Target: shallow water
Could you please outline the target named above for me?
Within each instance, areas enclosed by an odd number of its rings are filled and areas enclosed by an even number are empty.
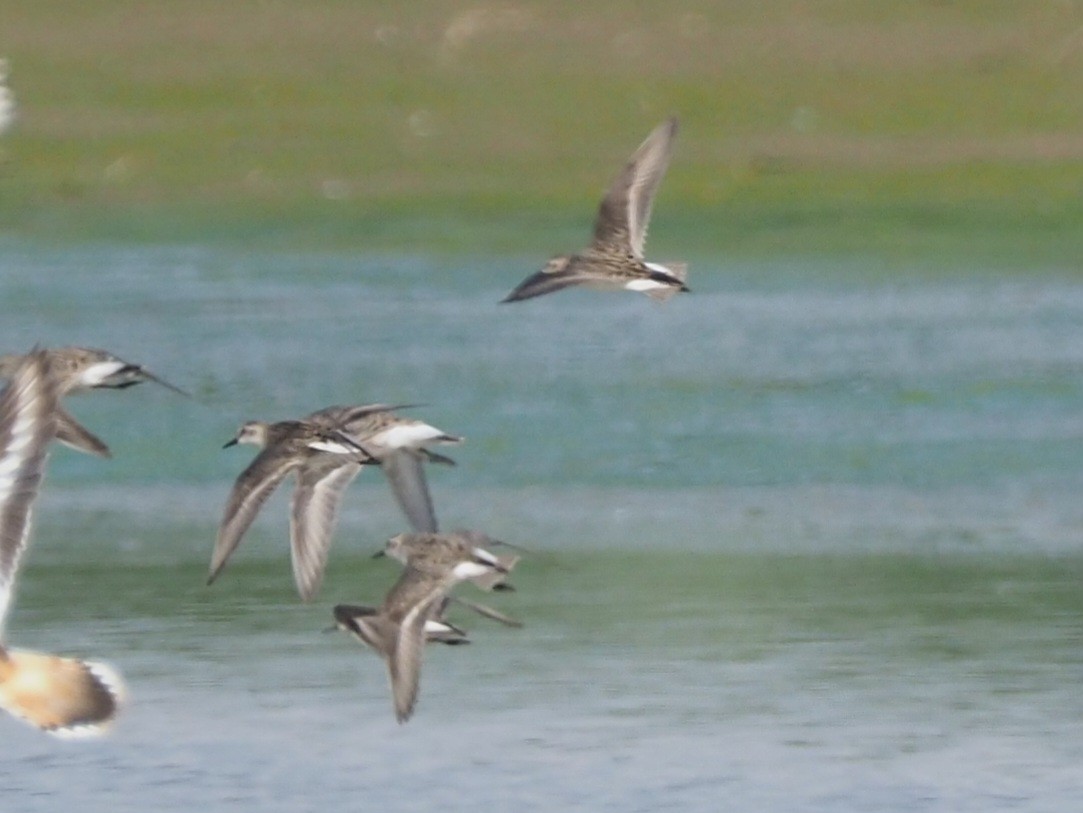
[[[509,307],[495,304],[539,259],[467,260],[309,255],[267,256],[194,248],[60,248],[0,243],[0,337],[5,350],[69,342],[108,347],[194,392],[191,401],[151,385],[72,399],[71,409],[114,447],[113,461],[55,452],[8,630],[13,645],[107,657],[124,670],[133,698],[111,739],[61,744],[5,719],[7,796],[20,811],[316,810],[362,805],[393,810],[484,809],[875,811],[1074,809],[1083,795],[1083,698],[1083,502],[1083,283],[1053,270],[943,278],[901,271],[891,283],[804,263],[728,267],[702,260],[692,268],[694,293],[659,307],[642,297],[569,292]],[[322,635],[335,601],[378,601],[395,569],[367,556],[403,525],[376,473],[351,487],[323,593],[308,607],[294,598],[285,546],[286,495],[274,497],[218,583],[202,584],[219,510],[250,450],[219,449],[244,419],[292,417],[334,402],[422,403],[415,413],[468,441],[451,452],[460,465],[430,472],[442,523],[476,527],[534,550],[515,573],[518,592],[491,601],[528,625],[515,631],[466,615],[472,646],[429,649],[416,718],[395,724],[381,662],[342,634]]]

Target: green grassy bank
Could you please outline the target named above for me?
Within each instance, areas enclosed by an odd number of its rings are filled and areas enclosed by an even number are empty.
[[[189,2],[39,0],[0,8],[0,56],[7,57],[20,114],[15,127],[0,138],[0,231],[27,237],[247,243],[261,246],[537,252],[573,246],[584,237],[600,192],[651,127],[673,111],[683,118],[678,149],[657,207],[651,246],[660,254],[857,254],[1070,265],[1083,255],[1083,10],[1069,3],[898,1],[599,3],[549,2],[379,4],[365,0]]]

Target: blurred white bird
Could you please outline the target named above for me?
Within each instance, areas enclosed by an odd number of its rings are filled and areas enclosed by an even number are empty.
[[[0,135],[6,132],[13,125],[15,118],[15,102],[14,95],[6,84],[8,73],[8,64],[6,59],[0,58]]]

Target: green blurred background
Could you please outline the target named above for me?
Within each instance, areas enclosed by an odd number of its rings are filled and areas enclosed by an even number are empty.
[[[7,57],[19,111],[16,127],[0,138],[0,231],[29,238],[245,244],[269,248],[551,253],[583,242],[601,192],[637,144],[665,116],[677,112],[684,128],[655,212],[652,256],[859,255],[955,264],[1076,265],[1083,252],[1083,11],[1074,2],[953,2],[949,0],[714,2],[379,3],[353,0],[142,1],[8,0],[0,11],[0,56]]]

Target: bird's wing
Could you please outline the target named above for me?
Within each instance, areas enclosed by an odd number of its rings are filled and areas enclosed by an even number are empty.
[[[424,457],[411,450],[399,450],[387,455],[381,460],[381,467],[390,484],[394,497],[414,530],[420,532],[434,533],[438,531],[437,521],[424,470]]]
[[[519,620],[506,615],[488,606],[455,596],[449,596],[450,600],[463,606],[481,615],[504,625],[516,628],[521,628],[524,624]]]
[[[678,126],[677,118],[671,118],[654,129],[636,151],[610,187],[600,206],[594,229],[594,242],[597,246],[621,252],[630,252],[641,260],[654,198],[668,167]]]
[[[262,505],[286,475],[301,463],[296,456],[276,447],[268,447],[262,451],[236,479],[225,509],[212,556],[208,584],[216,578],[250,526]]]
[[[74,449],[104,458],[111,458],[111,453],[107,444],[87,429],[62,407],[58,405],[56,412],[56,428],[55,435],[57,440]]]
[[[307,602],[313,597],[321,584],[335,526],[342,494],[363,467],[359,463],[347,462],[343,465],[302,467],[298,475],[298,483],[293,496],[291,514],[291,554],[295,581],[301,598]]]
[[[35,350],[22,360],[11,374],[10,382],[0,396],[0,630],[11,600],[19,561],[28,541],[32,510],[44,473],[48,444],[54,435],[57,404],[56,384],[43,351]]]
[[[420,673],[426,637],[425,632],[425,623],[432,615],[444,593],[444,586],[435,582],[428,582],[430,586],[422,598],[412,604],[399,623],[395,644],[388,657],[388,665],[397,720],[401,723],[406,722],[412,714],[419,694]],[[403,578],[410,578],[410,567]]]

